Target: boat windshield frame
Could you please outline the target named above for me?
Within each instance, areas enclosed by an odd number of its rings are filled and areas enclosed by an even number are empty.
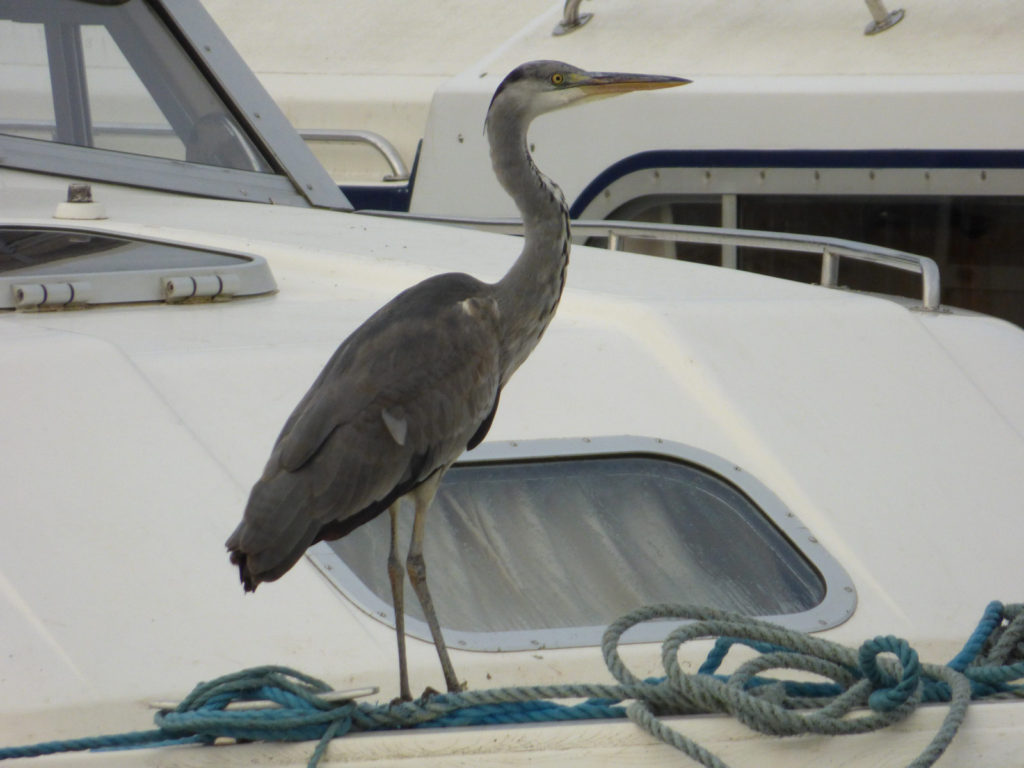
[[[0,166],[42,173],[216,198],[345,210],[352,210],[352,206],[198,0],[177,0],[172,4],[159,0],[128,0],[118,5],[95,6],[97,14],[137,13],[140,5],[149,10],[177,46],[164,45],[163,53],[176,47],[188,60],[224,107],[226,118],[244,137],[243,142],[252,152],[259,171],[45,140],[0,132]],[[9,0],[0,0],[0,18],[19,19],[26,16]],[[84,62],[64,61],[64,67],[78,67],[84,83]],[[31,17],[43,17],[47,12],[35,5]],[[89,6],[84,0],[62,0]],[[146,79],[151,83],[155,79],[151,71]],[[152,66],[166,70],[159,62]]]

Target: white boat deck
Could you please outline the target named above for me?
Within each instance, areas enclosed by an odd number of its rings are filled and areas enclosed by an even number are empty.
[[[36,512],[9,516],[0,548],[8,646],[14,650],[3,676],[20,694],[6,701],[0,743],[144,727],[149,716],[138,696],[178,699],[197,681],[266,662],[289,664],[341,687],[379,685],[383,701],[394,695],[393,632],[342,598],[307,560],[281,581],[244,598],[221,548],[282,421],[336,344],[360,320],[399,288],[440,269],[464,269],[493,280],[517,253],[517,241],[441,227],[428,247],[417,224],[397,226],[382,249],[375,233],[392,222],[278,207],[270,218],[247,204],[178,200],[96,185],[111,218],[88,226],[219,246],[243,237],[248,249],[270,260],[281,292],[272,297],[186,307],[136,305],[87,311],[7,315],[0,331],[5,349],[19,362],[7,378],[14,396],[0,400],[0,418],[15,440],[3,460],[8,508]],[[988,600],[1014,598],[1017,536],[993,536],[1024,493],[1023,480],[1006,469],[1024,463],[1024,344],[1019,329],[998,320],[909,311],[892,301],[708,267],[579,248],[562,307],[543,344],[506,389],[489,441],[602,434],[647,434],[698,446],[736,462],[776,492],[852,577],[860,598],[855,616],[825,636],[851,645],[882,632],[908,636],[925,659],[944,662],[959,650]],[[453,663],[472,688],[605,677],[597,648],[493,654],[453,650]],[[20,192],[2,196],[4,218],[32,224],[45,201],[61,197],[61,183],[7,175]],[[433,647],[413,639],[409,657],[416,686],[441,685]],[[624,655],[646,675],[658,671],[656,646],[636,646]],[[131,225],[160,218],[160,227]],[[45,487],[45,509],[34,502]]]

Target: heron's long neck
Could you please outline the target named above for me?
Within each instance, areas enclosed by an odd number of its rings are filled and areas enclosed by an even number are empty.
[[[524,221],[524,245],[519,257],[506,274],[494,287],[503,328],[504,354],[502,380],[503,384],[526,358],[539,341],[555,312],[563,289],[570,248],[569,215],[561,190],[535,167],[528,150],[526,136],[528,121],[493,113],[488,124],[492,163],[499,182],[514,200]]]

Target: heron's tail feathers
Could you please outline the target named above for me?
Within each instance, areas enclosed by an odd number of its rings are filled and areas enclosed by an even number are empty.
[[[277,580],[294,566],[314,540],[320,527],[319,523],[312,521],[301,505],[270,483],[259,481],[253,488],[242,521],[225,542],[230,555],[230,562],[238,567],[240,580],[246,592],[254,591],[261,582]]]
[[[229,559],[232,564],[238,566],[240,580],[243,586],[245,592],[254,592],[261,579],[255,578],[249,567],[247,554],[231,542],[237,537],[233,534],[232,538],[229,539],[226,545],[229,551]]]
[[[240,534],[238,530],[225,542],[229,553],[230,562],[238,567],[240,580],[246,592],[253,592],[260,583],[277,580],[295,565],[312,542],[318,526],[302,534],[289,550],[279,546],[273,546],[267,549],[257,550],[244,545],[244,530]]]

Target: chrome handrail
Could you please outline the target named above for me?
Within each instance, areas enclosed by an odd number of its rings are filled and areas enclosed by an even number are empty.
[[[571,225],[575,236],[607,237],[609,250],[618,250],[622,236],[666,242],[734,246],[816,254],[821,255],[821,284],[826,287],[837,288],[839,260],[845,258],[920,274],[922,279],[922,309],[936,312],[940,307],[941,280],[938,265],[931,258],[893,249],[839,238],[764,231],[671,224],[601,220],[574,220]],[[422,215],[396,212],[363,210],[358,213],[378,216],[407,219],[423,222],[467,227],[508,234],[522,234],[522,220],[511,218],[478,218]]]
[[[902,8],[889,12],[886,8],[882,0],[865,0],[873,20],[866,27],[864,31],[864,35],[874,35],[886,30],[897,24],[903,19],[905,12]]]
[[[581,15],[579,12],[579,6],[582,0],[566,0],[563,11],[563,17],[555,27],[551,33],[555,36],[560,36],[571,32],[587,23],[592,18],[593,14],[586,13]]]
[[[353,129],[300,129],[298,133],[302,139],[310,141],[361,143],[368,144],[378,151],[387,161],[392,171],[390,175],[384,177],[383,181],[407,181],[410,174],[398,151],[385,137],[372,131]]]

